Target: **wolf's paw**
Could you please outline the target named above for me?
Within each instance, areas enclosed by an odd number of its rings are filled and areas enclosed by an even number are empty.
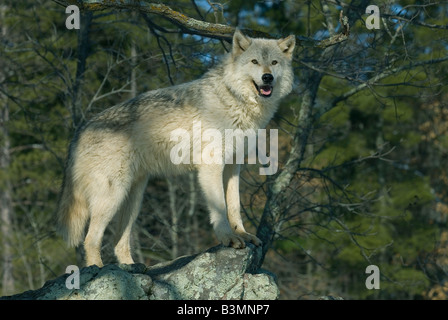
[[[241,237],[246,241],[252,243],[257,246],[261,246],[262,245],[262,241],[254,235],[251,234],[247,232],[237,232],[237,235]]]
[[[222,234],[218,236],[218,240],[221,241],[224,246],[232,247],[236,249],[240,249],[245,248],[246,244],[245,246],[244,238],[240,236],[233,233],[228,233],[230,234]]]

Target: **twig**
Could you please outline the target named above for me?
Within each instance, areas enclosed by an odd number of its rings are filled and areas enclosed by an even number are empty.
[[[169,63],[164,49],[162,45],[161,44],[160,39],[164,39],[163,40],[167,45],[169,49],[169,53],[172,61],[175,67],[175,61],[173,56],[171,44],[169,42],[163,35],[158,34],[155,30],[154,25],[155,25],[147,15],[143,13],[141,13],[141,15],[144,19],[147,24],[147,25],[151,32],[156,38],[159,47],[162,53],[165,64],[166,65],[167,73],[171,85],[175,84],[172,78]]]

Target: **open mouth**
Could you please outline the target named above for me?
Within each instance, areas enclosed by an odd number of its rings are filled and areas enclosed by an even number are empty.
[[[271,85],[265,84],[258,86],[253,80],[254,85],[260,96],[266,97],[270,97],[272,93],[273,88]]]

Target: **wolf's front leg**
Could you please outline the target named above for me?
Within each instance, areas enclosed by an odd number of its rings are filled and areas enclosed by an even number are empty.
[[[244,248],[245,246],[244,239],[233,232],[228,221],[227,214],[223,182],[223,165],[209,164],[204,164],[198,167],[198,179],[206,199],[210,213],[210,220],[218,240],[222,242],[226,246],[231,246],[235,248]]]
[[[240,212],[239,180],[240,168],[240,164],[226,164],[224,170],[223,179],[224,177],[224,187],[225,189],[228,217],[233,232],[240,236],[245,240],[259,246],[263,243],[257,237],[245,231]]]

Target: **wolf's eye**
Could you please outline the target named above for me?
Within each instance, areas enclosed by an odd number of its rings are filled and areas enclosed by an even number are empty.
[[[254,64],[258,64],[258,61],[255,59],[254,58],[251,62]]]
[[[279,62],[277,60],[273,60],[271,63],[273,65],[275,65]]]

